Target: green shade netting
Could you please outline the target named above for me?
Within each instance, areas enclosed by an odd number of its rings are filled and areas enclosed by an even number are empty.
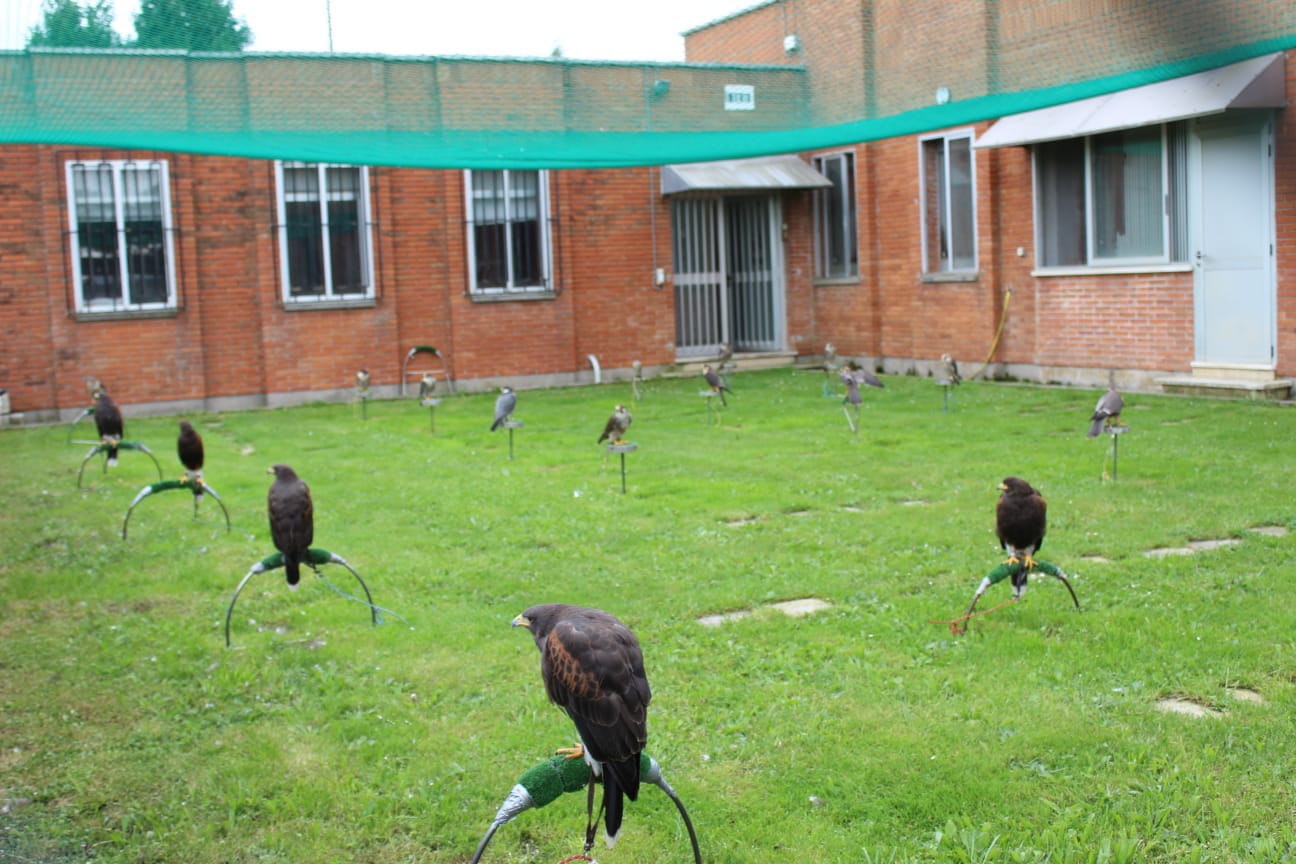
[[[431,168],[594,168],[668,164],[823,149],[965,125],[1202,71],[1296,46],[1296,3],[1141,2],[1122,5],[1122,15],[1094,18],[1083,35],[1072,26],[1047,26],[1060,0],[1012,3],[1002,0],[976,5],[981,29],[958,44],[943,23],[944,10],[969,9],[968,4],[913,3],[913,16],[863,21],[863,48],[840,69],[820,57],[803,65],[605,63],[573,60],[242,53],[45,48],[0,52],[0,143],[25,143]],[[734,111],[728,93],[734,86],[750,89],[752,109]],[[953,96],[946,104],[934,104],[942,86]]]

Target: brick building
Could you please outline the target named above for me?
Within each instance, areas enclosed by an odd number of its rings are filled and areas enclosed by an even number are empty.
[[[650,372],[712,355],[725,340],[749,358],[813,358],[831,341],[841,354],[871,358],[891,371],[925,370],[942,352],[1034,379],[1095,383],[1117,368],[1126,386],[1248,380],[1255,393],[1286,393],[1281,377],[1296,374],[1296,130],[1285,107],[1296,91],[1290,35],[1296,31],[1290,4],[1148,2],[903,2],[899,0],[773,0],[686,33],[687,63],[644,68],[542,64],[564,94],[643,82],[647,99],[674,99],[687,129],[712,121],[687,109],[692,93],[716,90],[779,110],[731,114],[746,124],[838,123],[845,142],[786,156],[710,164],[552,169],[434,169],[290,161],[84,144],[0,144],[0,178],[8,205],[0,217],[0,380],[15,410],[35,419],[70,415],[87,403],[83,376],[95,375],[137,413],[275,405],[348,394],[356,369],[367,368],[380,394],[399,390],[411,347],[435,345],[459,387],[539,386],[591,380],[596,361],[603,375],[626,375],[636,360]],[[439,117],[454,113],[455,70],[388,64],[375,79],[374,102],[405,107],[435,91]],[[1120,75],[1121,86],[1073,100],[998,99],[996,113],[936,129],[918,109]],[[152,63],[149,79],[193,79],[193,68],[139,54],[101,57],[104,77]],[[514,94],[516,111],[564,115],[538,92]],[[293,106],[243,82],[254,111]],[[1142,82],[1137,70],[1176,64],[1186,73]],[[478,61],[490,74],[511,75],[519,63]],[[306,68],[291,58],[266,58],[275,70]],[[62,58],[35,54],[16,59],[27,68]]]

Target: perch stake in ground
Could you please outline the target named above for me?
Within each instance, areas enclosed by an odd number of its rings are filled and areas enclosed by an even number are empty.
[[[306,552],[301,562],[309,567],[322,579],[332,587],[319,571],[319,567],[326,564],[340,564],[352,574],[360,584],[365,594],[365,602],[370,609],[373,626],[381,624],[383,620],[378,607],[374,604],[369,588],[358,572],[341,556],[319,547],[310,547]],[[227,611],[225,626],[225,639],[227,648],[230,647],[230,632],[232,613],[236,602],[241,592],[250,579],[255,575],[280,568],[285,565],[283,552],[276,552],[253,565],[237,586]],[[344,596],[349,596],[337,589]]]
[[[478,864],[488,844],[498,829],[528,809],[543,807],[569,792],[576,792],[587,788],[590,778],[590,767],[581,759],[560,754],[540,763],[523,773],[504,801],[473,855],[470,864]],[[682,801],[664,777],[660,765],[648,754],[640,753],[640,771],[642,781],[658,786],[676,805],[689,836],[695,864],[701,864],[700,850],[693,824]]]

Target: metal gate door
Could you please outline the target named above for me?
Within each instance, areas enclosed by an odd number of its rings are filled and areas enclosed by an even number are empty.
[[[677,356],[683,358],[716,354],[724,342],[730,342],[735,351],[781,351],[783,340],[783,293],[781,248],[777,240],[780,215],[779,200],[773,196],[744,196],[728,198],[676,198],[672,200],[672,224]]]

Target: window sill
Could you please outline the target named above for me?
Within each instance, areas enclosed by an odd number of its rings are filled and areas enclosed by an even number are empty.
[[[944,283],[970,283],[978,281],[981,277],[980,271],[971,271],[969,272],[950,272],[926,273],[921,275],[921,282],[937,284]]]
[[[87,323],[105,321],[172,318],[179,315],[180,310],[174,307],[157,309],[142,309],[138,310],[120,309],[100,311],[86,310],[79,310],[74,313],[75,321]]]
[[[1034,268],[1031,272],[1031,276],[1040,278],[1057,277],[1145,274],[1176,273],[1183,273],[1192,271],[1192,265],[1185,262],[1150,265],[1096,266]]]
[[[321,310],[338,310],[372,308],[377,306],[376,298],[371,297],[351,299],[294,300],[282,301],[281,306],[285,312],[297,312]]]
[[[858,285],[861,281],[861,277],[857,274],[846,276],[822,277],[816,277],[813,281],[813,286],[825,286],[829,287],[838,286],[851,286]]]
[[[556,299],[557,295],[555,291],[536,291],[532,292],[494,292],[490,293],[476,292],[470,292],[468,296],[473,303],[489,303],[519,301],[539,301]]]

